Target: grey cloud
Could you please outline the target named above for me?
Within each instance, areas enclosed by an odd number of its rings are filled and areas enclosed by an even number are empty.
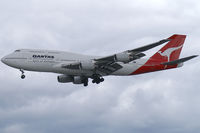
[[[187,63],[182,68],[160,72],[146,74],[142,75],[125,77],[106,77],[106,81],[99,85],[90,84],[87,88],[70,84],[61,84],[57,83],[56,78],[57,74],[51,74],[30,72],[26,72],[28,78],[23,81],[19,79],[20,71],[8,67],[0,63],[0,79],[1,83],[0,90],[0,132],[5,133],[13,132],[18,133],[28,132],[33,133],[69,132],[73,133],[80,132],[104,132],[108,133],[117,132],[135,132],[139,133],[148,132],[172,132],[174,133],[199,132],[200,115],[199,81],[200,70],[198,58]],[[180,1],[164,0],[160,1],[152,0],[148,1],[140,0],[133,1],[129,0],[104,1],[90,0],[83,1],[79,0],[60,0],[56,1],[50,0],[32,0],[28,1],[22,0],[16,1],[12,0],[0,1],[0,58],[16,49],[23,48],[53,49],[71,51],[90,54],[106,55],[133,48],[150,43],[169,36],[174,33],[187,34],[188,36],[182,52],[182,56],[194,54],[199,54],[199,25],[200,19],[198,15],[200,11],[200,3],[195,0],[188,1],[184,0]],[[150,54],[156,51],[155,49],[149,52]]]

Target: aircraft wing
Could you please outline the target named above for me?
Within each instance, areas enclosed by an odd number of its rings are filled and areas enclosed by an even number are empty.
[[[105,63],[105,64],[109,63],[118,62],[122,62],[127,63],[134,60],[141,58],[146,55],[143,53],[142,52],[146,51],[162,44],[166,42],[170,41],[170,39],[164,39],[162,40],[161,40],[157,42],[150,44],[137,48],[130,50],[125,51],[121,53],[116,54],[109,56],[108,56],[101,58],[95,59],[96,63],[97,64],[101,64]]]
[[[157,42],[150,44],[137,48],[130,50],[127,51],[129,52],[135,52],[135,53],[139,52],[143,52],[158,46],[171,40],[169,39],[165,39],[161,40]]]
[[[113,62],[115,63],[106,63],[98,64],[98,67],[95,69],[98,71],[107,75],[108,75],[122,68],[122,67],[119,63]]]
[[[87,70],[94,70],[97,72],[102,73],[108,75],[122,68],[122,67],[120,64],[120,62],[127,63],[134,60],[141,58],[146,55],[145,54],[141,52],[143,52],[160,45],[166,42],[170,41],[170,39],[164,39],[157,42],[147,45],[137,48],[130,50],[125,51],[120,53],[109,56],[104,57],[100,58],[93,59],[86,62],[82,61],[78,62],[71,62],[66,64],[62,64],[61,66],[62,68],[73,69],[85,69],[85,65]]]
[[[95,66],[92,68],[95,69],[97,71],[106,75],[108,75],[122,68],[122,67],[119,63],[113,62],[106,62],[108,63],[102,62],[97,62],[91,65]],[[59,64],[58,67],[69,69],[84,69],[85,63],[83,62],[72,62],[64,64]]]

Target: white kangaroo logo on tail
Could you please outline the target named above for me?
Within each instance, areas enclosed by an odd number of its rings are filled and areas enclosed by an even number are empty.
[[[162,52],[160,51],[157,52],[162,56],[166,56],[168,59],[168,63],[170,61],[170,57],[172,52],[177,50],[181,48],[183,45],[178,46],[180,47],[175,47],[169,48]]]

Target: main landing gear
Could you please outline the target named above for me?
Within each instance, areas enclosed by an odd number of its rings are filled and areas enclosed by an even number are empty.
[[[100,75],[95,74],[91,77],[89,78],[92,78],[92,83],[94,83],[98,84],[104,81],[104,78]],[[82,82],[85,87],[88,86],[88,78],[84,78],[82,81]]]
[[[25,79],[24,71],[21,69],[19,70],[22,72],[21,77],[21,79]]]
[[[83,82],[83,84],[85,87],[88,86],[88,78],[85,78]]]
[[[104,81],[104,78],[99,75],[96,74],[92,76],[92,80],[93,78],[92,83],[94,83],[98,84]]]

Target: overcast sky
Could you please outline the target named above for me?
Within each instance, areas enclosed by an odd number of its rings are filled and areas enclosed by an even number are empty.
[[[19,70],[11,68],[0,62],[0,133],[7,133],[85,133],[161,133],[195,133],[200,132],[200,88],[199,83],[200,67],[199,57],[185,63],[183,68],[128,77],[106,77],[104,82],[98,85],[90,83],[86,88],[81,85],[65,84],[58,83],[56,79],[57,74],[53,74],[32,72],[26,72],[26,80],[21,80]],[[168,37],[175,33],[182,34],[186,34],[187,38],[181,54],[182,57],[200,53],[200,25],[200,2],[197,0],[16,0],[0,0],[0,58],[12,52],[16,49],[25,48],[43,49],[62,50],[93,55],[107,55],[148,44]],[[148,53],[156,52],[155,48]]]

